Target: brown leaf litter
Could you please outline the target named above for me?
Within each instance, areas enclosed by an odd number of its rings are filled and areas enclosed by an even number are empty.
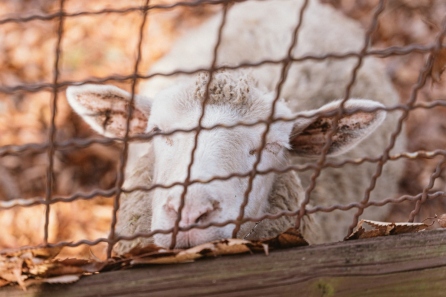
[[[401,223],[385,222],[367,220],[363,220],[359,221],[352,234],[351,234],[344,240],[351,240],[369,238],[373,238],[381,236],[396,235],[406,233],[415,233],[425,229],[429,227],[429,225],[422,223],[409,223],[405,222]]]
[[[0,287],[10,284],[17,284],[24,290],[30,285],[44,283],[71,283],[77,281],[81,276],[90,275],[96,273],[133,267],[137,265],[143,265],[188,263],[203,258],[249,253],[265,253],[267,256],[270,250],[304,246],[309,245],[298,231],[292,228],[277,236],[266,240],[252,241],[241,239],[223,239],[203,244],[187,249],[167,250],[152,244],[145,247],[134,248],[130,252],[120,256],[115,256],[105,261],[91,260],[70,258],[61,260],[56,258],[63,247],[25,249],[0,254]]]

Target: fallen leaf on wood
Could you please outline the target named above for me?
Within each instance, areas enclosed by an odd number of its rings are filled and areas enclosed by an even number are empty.
[[[199,258],[208,257],[215,257],[225,255],[246,253],[256,251],[261,249],[267,253],[267,245],[259,242],[253,242],[241,239],[224,239],[199,245],[186,250],[179,251],[177,254],[163,257],[156,257],[154,254],[147,257],[137,258],[131,261],[131,265],[144,264],[164,264],[183,263],[192,262]]]
[[[215,257],[225,255],[260,252],[269,253],[269,249],[281,249],[308,245],[308,243],[303,237],[299,231],[293,228],[289,229],[273,238],[256,241],[250,241],[242,239],[224,239],[204,244],[174,253],[168,254],[170,252],[160,253],[149,253],[141,257],[135,258],[130,262],[130,265],[153,264],[167,264],[192,262],[200,258],[209,257]],[[150,245],[146,248],[132,250],[133,252],[140,253],[145,250],[150,251],[156,250],[156,246]],[[129,256],[132,254],[130,253],[125,256]]]
[[[70,259],[60,260],[54,259],[62,248],[58,247],[56,248],[45,248],[27,249],[7,252],[0,255],[0,287],[13,282],[18,284],[24,291],[28,285],[43,283],[67,283],[76,281],[82,274],[98,272],[106,265],[106,262],[100,262],[83,259]]]
[[[77,281],[81,275],[88,275],[96,273],[127,268],[136,265],[161,264],[187,263],[202,258],[237,254],[262,252],[268,255],[269,249],[280,249],[308,245],[298,230],[291,228],[276,237],[257,241],[250,241],[242,239],[223,239],[203,244],[184,250],[167,250],[153,244],[135,248],[123,255],[114,257],[106,261],[102,261],[72,258],[64,259],[54,259],[62,248],[41,248],[13,251],[0,255],[0,287],[12,283],[17,283],[24,291],[28,285],[47,283],[69,283]]]
[[[27,278],[25,275],[22,275],[22,269],[24,260],[16,257],[10,258],[0,257],[0,280],[3,285],[8,283],[15,282],[20,285],[23,290],[26,290],[26,287],[23,281]]]
[[[48,248],[42,247],[36,247],[38,248],[34,248],[15,250],[7,252],[1,254],[0,257],[17,257],[25,259],[26,258],[52,259],[53,258],[57,256],[62,249],[62,247],[52,247]]]
[[[84,259],[77,259],[71,258],[69,259],[48,261],[38,265],[35,265],[29,269],[29,273],[35,276],[43,277],[47,277],[78,274],[92,273],[100,271],[106,264],[105,262],[100,262]]]
[[[358,224],[353,233],[346,238],[346,240],[377,237],[380,236],[394,235],[406,233],[414,233],[426,229],[429,225],[422,223],[397,223],[383,222],[368,220],[361,220]],[[368,227],[367,229],[364,227]]]
[[[21,267],[15,267],[12,272],[14,276],[15,280],[24,291],[26,291],[26,286],[24,280],[28,278],[26,275],[22,275],[22,271]]]
[[[348,236],[345,240],[352,240],[357,239],[370,238],[382,236],[394,235],[406,233],[415,233],[422,230],[426,229],[429,225],[422,223],[399,223],[383,222],[368,220],[361,220],[357,225],[353,233]]]
[[[264,244],[267,244],[270,249],[278,249],[289,248],[294,247],[305,246],[309,245],[307,241],[305,240],[300,232],[294,228],[290,228],[284,232],[273,238],[263,240],[259,241]]]
[[[11,281],[7,281],[7,280],[0,279],[0,287],[6,286],[7,285],[11,283]]]
[[[124,254],[118,256],[120,256],[125,258],[128,257],[139,256],[148,255],[156,253],[158,253],[161,251],[165,251],[165,249],[161,247],[154,244],[149,244],[149,245],[141,247],[142,246],[137,246],[132,248],[131,250]]]
[[[79,280],[81,275],[78,275],[75,274],[71,275],[66,275],[48,278],[38,279],[30,279],[26,281],[25,280],[26,286],[28,286],[36,284],[48,283],[53,284],[64,284],[73,283]]]

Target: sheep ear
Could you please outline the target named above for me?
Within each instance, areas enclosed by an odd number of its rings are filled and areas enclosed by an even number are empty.
[[[332,142],[328,150],[327,155],[338,155],[346,152],[355,146],[375,130],[383,121],[386,115],[382,109],[383,105],[375,101],[360,99],[349,99],[344,105],[343,114],[337,124],[337,128],[332,137]],[[311,157],[315,157],[321,154],[326,143],[326,139],[329,132],[333,127],[336,112],[340,105],[340,101],[334,101],[316,110],[301,113],[304,117],[297,118],[294,124],[290,139],[291,151],[297,155]]]
[[[67,89],[66,95],[69,103],[76,112],[96,131],[108,137],[124,137],[125,134],[131,94],[117,87],[109,85],[87,85],[80,86],[72,86]],[[132,106],[132,116],[129,129],[129,135],[132,136],[144,133],[146,129],[150,113],[151,104],[149,99],[139,95],[135,95]]]

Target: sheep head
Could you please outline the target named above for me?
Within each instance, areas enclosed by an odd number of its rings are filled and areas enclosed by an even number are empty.
[[[98,132],[108,137],[121,137],[125,136],[128,111],[132,110],[128,136],[149,135],[150,144],[147,148],[154,157],[153,184],[164,185],[155,189],[152,196],[152,230],[167,230],[174,226],[183,199],[180,227],[223,222],[237,219],[248,188],[250,175],[255,167],[260,174],[255,174],[244,212],[245,217],[255,218],[263,215],[267,207],[268,197],[276,177],[274,170],[280,170],[286,166],[288,152],[313,158],[321,154],[326,143],[326,136],[333,129],[340,102],[331,102],[317,110],[307,111],[293,115],[284,102],[274,100],[275,95],[261,90],[248,75],[230,72],[214,73],[210,83],[208,75],[202,74],[159,92],[153,99],[136,94],[130,107],[131,94],[113,86],[87,85],[67,88],[67,98],[74,110]],[[369,100],[351,99],[343,105],[343,112],[336,124],[337,130],[333,133],[331,144],[328,148],[328,155],[338,155],[353,147],[378,127],[385,117],[381,104]],[[234,229],[233,223],[222,226],[213,226],[204,229],[192,228],[178,233],[175,247],[186,247],[221,238],[231,237]],[[154,238],[156,244],[167,247],[171,244],[171,234],[156,234]],[[252,221],[242,225],[239,236],[243,237],[253,226]]]

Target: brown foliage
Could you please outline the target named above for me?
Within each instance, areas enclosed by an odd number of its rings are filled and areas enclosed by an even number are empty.
[[[103,77],[113,74],[127,75],[133,72],[141,13],[137,11],[124,14],[101,14],[65,18],[59,80],[79,82],[92,77]],[[53,76],[58,21],[54,19],[49,21],[35,20],[21,23],[11,22],[0,25],[0,87],[8,87],[24,84],[51,83]],[[56,150],[54,158],[54,176],[56,181],[53,190],[54,195],[68,196],[78,192],[88,192],[94,189],[111,189],[116,182],[116,168],[121,146],[117,144],[107,146],[96,144],[82,148],[73,147]],[[445,1],[423,0],[391,0],[380,18],[377,30],[373,35],[372,47],[379,48],[416,44],[425,45],[432,44],[440,31],[442,19],[446,12]],[[17,91],[12,94],[0,93],[0,153],[7,145],[40,144],[48,140],[51,117],[50,103],[53,96],[50,89],[38,92]],[[112,200],[108,198],[97,197],[91,200],[54,204],[50,216],[50,242],[56,242],[107,237],[110,226]],[[193,8],[177,8],[165,11],[159,10],[151,11],[144,38],[141,73],[145,72],[156,59],[163,55],[178,36],[204,21],[216,9],[210,6]],[[0,155],[0,196],[4,200],[19,198],[29,198],[45,195],[48,160],[46,150]],[[44,206],[0,210],[0,223],[2,227],[1,248],[40,244],[43,238]],[[409,139],[409,151],[425,150],[430,151],[446,147],[446,108],[437,107],[432,109],[418,109],[411,112],[405,124]],[[400,94],[403,103],[408,101],[413,87],[427,58],[427,54],[414,53],[383,58],[387,70]],[[97,137],[67,106],[62,88],[58,94],[55,141],[62,142],[71,139]],[[422,192],[442,158],[409,159],[405,176],[401,184],[401,193],[417,194]],[[58,8],[58,0],[6,0],[0,2],[0,19],[12,16],[55,13]],[[445,65],[445,48],[436,51],[431,80],[417,93],[417,102],[431,102],[445,98],[446,90],[441,75]],[[360,21],[365,27],[370,24],[372,12],[379,1],[324,0],[349,16]],[[78,0],[66,2],[65,12],[96,11],[108,8],[116,9],[141,4],[141,1]],[[446,210],[445,202],[438,199],[425,202],[418,219]],[[396,206],[389,221],[405,221],[415,204],[407,202]],[[446,175],[443,170],[429,191],[446,190]],[[90,247],[83,246],[76,249],[65,249],[67,254],[89,257]],[[120,87],[130,90],[130,81],[117,83]],[[103,254],[103,246],[93,248],[94,254]],[[176,2],[173,0],[155,0],[150,4]],[[13,273],[11,277],[17,279],[20,275]],[[442,170],[446,165],[440,164]]]
[[[428,225],[421,223],[400,223],[382,222],[367,220],[361,220],[357,225],[353,233],[348,236],[345,240],[352,240],[357,239],[372,238],[382,236],[396,235],[406,233],[413,233],[421,231],[427,229]]]
[[[125,255],[114,257],[105,261],[70,258],[61,260],[55,258],[63,248],[39,248],[10,251],[0,255],[0,287],[13,283],[17,284],[24,290],[30,285],[44,283],[69,283],[77,281],[81,275],[90,275],[94,273],[127,268],[139,265],[153,265],[183,263],[188,263],[199,259],[227,255],[261,252],[268,254],[269,249],[281,249],[308,245],[299,232],[294,229],[290,229],[274,238],[260,241],[251,241],[240,239],[224,239],[199,245],[185,250],[166,250],[154,245],[134,249]]]
[[[127,75],[132,73],[135,61],[139,27],[141,16],[139,10],[125,14],[114,13],[65,18],[62,42],[62,56],[59,81],[80,81],[93,77],[104,77],[114,74]],[[37,20],[23,23],[7,23],[0,25],[0,86],[9,87],[22,84],[48,83],[52,82],[57,35],[57,20],[42,21]],[[53,190],[54,196],[69,196],[78,192],[90,192],[96,189],[109,189],[114,187],[121,145],[117,143],[108,146],[95,144],[83,148],[71,147],[56,150],[54,157],[54,172],[55,184]],[[19,91],[9,94],[0,94],[0,151],[10,145],[40,144],[48,141],[51,118],[50,104],[53,94],[47,90],[35,93]],[[78,201],[67,204],[55,204],[52,208],[50,219],[50,242],[69,241],[107,237],[110,226],[112,198],[97,198],[87,201]],[[48,159],[46,150],[26,151],[11,155],[0,156],[0,200],[45,196]],[[150,39],[144,46],[144,54],[141,69],[147,70],[152,62],[164,53],[177,35],[200,23],[213,10],[209,6],[193,9],[183,7],[166,11],[154,10],[150,15],[145,38]],[[44,206],[0,210],[0,224],[5,227],[0,241],[0,248],[15,247],[43,243]],[[69,107],[65,99],[64,88],[58,92],[55,141],[60,142],[75,139],[98,137]],[[0,2],[0,18],[50,14],[58,10],[58,1],[51,0],[5,1]],[[78,1],[66,1],[65,12],[70,13],[108,9],[119,9],[141,5],[142,1],[110,1],[104,0],[94,1],[82,0]],[[88,256],[90,247],[83,246],[75,249],[65,249],[64,253]],[[93,251],[103,255],[104,246],[93,247]],[[130,81],[117,84],[130,91]],[[176,1],[151,1],[151,5]]]

